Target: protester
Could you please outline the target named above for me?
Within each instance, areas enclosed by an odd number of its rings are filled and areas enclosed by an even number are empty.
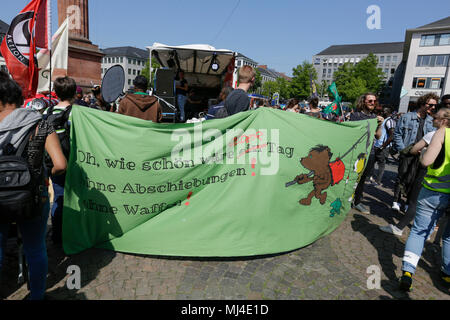
[[[359,98],[356,107],[357,111],[353,112],[350,117],[350,121],[357,121],[378,118],[378,126],[376,130],[375,137],[378,140],[381,136],[381,125],[384,120],[381,116],[376,116],[373,112],[377,103],[377,98],[375,94],[371,93],[367,93]],[[367,165],[362,175],[355,191],[353,203],[353,208],[354,208],[362,213],[370,213],[369,209],[361,203],[365,181],[372,169],[373,164],[375,155],[374,154],[374,148],[372,147]]]
[[[89,104],[85,102],[85,100],[83,98],[83,92],[81,87],[77,86],[75,99],[74,104],[77,105],[88,107],[89,107]]]
[[[68,139],[69,135],[69,129],[67,125],[68,115],[66,119],[60,119],[65,123],[58,123],[58,125],[52,123],[54,116],[50,117],[50,114],[55,115],[62,113],[70,113],[76,92],[76,88],[77,86],[75,80],[69,77],[60,77],[54,80],[54,86],[56,94],[60,102],[51,110],[47,109],[44,114],[48,121],[54,128],[58,136],[62,150],[67,160],[69,157],[70,151],[70,147]],[[51,210],[52,232],[52,240],[54,244],[59,245],[62,243],[62,217],[64,197],[65,174],[50,176],[52,183],[54,197]],[[53,162],[50,166],[55,165]]]
[[[287,107],[286,105],[285,111],[299,113],[300,106],[299,105],[299,100],[297,99],[290,99],[288,102]]]
[[[92,108],[104,111],[110,112],[114,112],[116,111],[113,106],[108,103],[106,103],[103,99],[100,86],[95,86],[92,90],[95,100],[90,106],[90,108]]]
[[[318,118],[319,119],[323,119],[321,112],[321,110],[318,106],[319,102],[319,98],[317,97],[313,97],[309,99],[309,111],[305,113],[307,115]]]
[[[229,116],[240,112],[249,110],[250,106],[250,100],[248,96],[247,92],[253,85],[255,81],[256,73],[254,69],[250,66],[246,65],[239,69],[238,74],[238,79],[239,83],[238,87],[229,94],[225,101],[224,105],[227,112]]]
[[[219,104],[211,106],[208,110],[206,118],[206,120],[214,119],[217,111],[220,109],[224,108],[224,104],[227,97],[233,90],[233,88],[231,87],[223,87],[219,95]],[[261,100],[259,103],[262,102]]]
[[[450,94],[445,94],[447,95],[442,96],[440,105],[441,109],[443,107],[450,108]]]
[[[395,128],[395,121],[391,118],[392,113],[392,109],[388,107],[384,108],[382,116],[386,119],[381,123],[381,137],[374,142],[374,165],[372,168],[372,175],[369,180],[376,185],[380,185],[384,173],[386,160],[389,155],[389,147],[391,144],[393,139],[393,135]],[[374,179],[373,174],[375,168],[375,164],[378,164],[378,173]]]
[[[54,177],[64,172],[67,164],[61,149],[58,138],[53,128],[43,119],[41,114],[30,109],[20,108],[23,103],[22,90],[16,82],[6,77],[4,72],[0,71],[0,155],[4,155],[8,145],[18,148],[22,141],[27,138],[30,130],[36,130],[30,139],[23,155],[27,159],[33,178],[39,185],[43,186],[43,154],[45,149],[50,156],[54,164],[51,172]],[[49,211],[49,202],[47,188],[42,188],[39,198],[41,203],[41,207],[36,207],[34,211],[40,211],[36,218],[29,221],[17,223],[22,238],[25,257],[28,264],[30,296],[30,300],[43,300],[45,291],[48,268],[48,262],[46,246],[46,230]],[[0,224],[0,276],[3,263],[10,224]]]
[[[428,148],[421,156],[420,162],[424,167],[428,167],[427,174],[424,179],[422,187],[418,197],[416,214],[412,228],[405,246],[404,255],[402,261],[402,273],[399,286],[401,290],[409,291],[412,287],[412,276],[415,272],[418,263],[422,254],[426,239],[429,237],[437,222],[444,213],[450,204],[450,186],[448,180],[450,173],[450,128],[441,128],[436,131],[433,137]],[[443,284],[446,288],[450,288],[450,225],[447,224],[443,236],[443,241],[441,267],[441,279]]]
[[[392,207],[393,210],[400,211],[400,201],[402,194],[407,195],[416,174],[425,174],[425,169],[420,170],[418,163],[418,157],[402,151],[409,146],[413,145],[419,141],[428,133],[435,130],[433,126],[433,120],[429,113],[434,111],[439,98],[433,93],[429,93],[420,97],[417,102],[418,109],[409,112],[405,114],[399,119],[394,132],[394,148],[400,153],[398,171],[394,189],[394,197]],[[418,168],[420,172],[417,172]]]
[[[148,85],[148,81],[146,77],[141,75],[138,75],[133,82],[135,89],[135,93],[128,93],[121,101],[119,105],[119,114],[136,117],[145,120],[149,120],[155,122],[161,122],[162,118],[162,110],[157,98],[153,96],[149,96],[146,92]]]
[[[178,81],[176,81],[176,92],[177,102],[180,113],[180,121],[183,122],[186,120],[185,117],[185,106],[187,99],[188,87],[188,83],[186,79],[184,77],[184,72],[183,70],[179,70],[178,75]]]
[[[203,102],[202,97],[200,97],[197,93],[195,89],[190,89],[187,96],[186,101],[184,108],[185,112],[185,118],[188,119],[197,118],[200,113],[203,112],[202,109]]]
[[[414,218],[416,211],[417,200],[421,189],[423,180],[427,171],[425,167],[419,166],[414,180],[407,197],[407,208],[405,216],[401,219],[397,225],[390,224],[386,226],[380,226],[380,230],[400,236],[402,235],[404,229]],[[433,117],[433,126],[436,128],[446,128],[450,127],[450,108],[441,108]],[[407,148],[410,154],[414,156],[418,159],[420,153],[425,151],[427,146],[430,144],[432,138],[436,131],[432,131],[427,134],[411,148]]]

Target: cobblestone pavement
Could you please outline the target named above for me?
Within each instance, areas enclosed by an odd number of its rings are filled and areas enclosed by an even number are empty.
[[[370,207],[372,214],[364,214],[351,210],[344,222],[331,234],[306,247],[287,253],[276,255],[244,259],[240,258],[223,260],[154,257],[126,254],[104,250],[93,249],[68,257],[50,243],[48,247],[49,259],[48,298],[59,300],[79,299],[98,300],[124,299],[131,300],[183,299],[202,300],[214,299],[257,300],[269,299],[296,300],[382,300],[387,299],[450,300],[450,295],[438,282],[440,254],[432,250],[431,241],[427,243],[413,283],[413,291],[409,293],[399,292],[396,288],[401,269],[401,261],[406,240],[409,233],[409,226],[401,238],[382,232],[377,227],[400,219],[402,214],[391,211],[393,181],[397,168],[389,163],[386,168],[383,187],[376,187],[367,183],[363,203]],[[7,256],[4,277],[3,295],[8,300],[22,300],[28,295],[26,285],[18,286],[16,282],[17,272],[17,260],[13,251]],[[69,265],[78,265],[81,270],[81,289],[70,290],[66,287],[67,269]],[[380,289],[368,289],[368,279],[373,273],[369,266],[379,267],[381,279]]]

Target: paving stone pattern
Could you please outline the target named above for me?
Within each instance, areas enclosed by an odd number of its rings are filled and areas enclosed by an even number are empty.
[[[61,250],[48,242],[49,268],[47,298],[58,300],[199,300],[219,299],[224,300],[381,300],[387,299],[450,300],[449,292],[440,286],[438,275],[440,259],[440,254],[432,249],[431,241],[427,243],[414,280],[412,293],[403,293],[397,290],[398,278],[401,272],[401,261],[410,226],[400,237],[381,232],[377,227],[400,219],[402,214],[391,211],[393,180],[396,174],[396,166],[390,163],[386,168],[383,187],[366,183],[364,204],[370,207],[372,214],[364,214],[351,210],[344,222],[331,234],[306,247],[288,253],[253,258],[211,259],[173,258],[137,255],[94,249],[72,256],[65,256]],[[3,298],[9,300],[22,300],[29,294],[26,285],[19,286],[16,282],[17,270],[17,261],[13,243],[9,248],[3,275],[5,283],[2,287]],[[68,290],[66,283],[69,276],[66,272],[69,265],[78,265],[81,270],[81,289]],[[379,289],[368,289],[368,280],[374,271],[367,272],[370,266],[380,271],[381,280]]]

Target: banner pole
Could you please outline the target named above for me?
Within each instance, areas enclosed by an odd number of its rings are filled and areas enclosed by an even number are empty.
[[[48,47],[50,55],[50,62],[49,67],[50,65],[49,82],[49,96],[50,102],[52,97],[51,93],[52,89],[51,87],[52,77],[52,34],[51,29],[52,23],[51,0],[47,0],[47,27]]]

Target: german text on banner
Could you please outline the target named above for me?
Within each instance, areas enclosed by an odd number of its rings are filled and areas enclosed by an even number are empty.
[[[221,257],[262,255],[284,252],[303,247],[330,233],[338,227],[350,209],[352,197],[369,155],[376,126],[376,120],[349,122],[338,124],[302,115],[266,108],[240,113],[227,118],[192,124],[158,124],[127,116],[74,106],[71,118],[71,152],[66,179],[63,218],[63,244],[66,254],[73,254],[94,247],[139,254],[175,256]]]

